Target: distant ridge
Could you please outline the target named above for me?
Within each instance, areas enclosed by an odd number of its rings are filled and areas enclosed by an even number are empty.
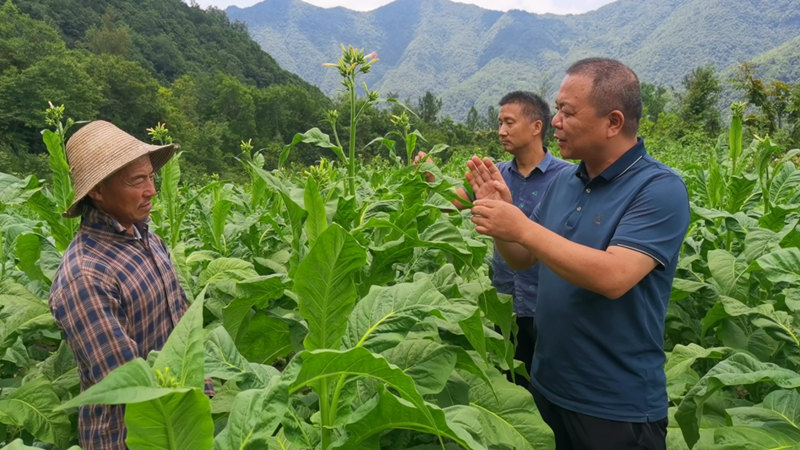
[[[800,48],[787,44],[800,35],[800,1],[786,0],[620,0],[582,15],[535,14],[514,10],[504,13],[446,0],[399,0],[372,11],[359,12],[341,8],[321,8],[296,0],[267,0],[248,8],[229,7],[226,11],[231,19],[246,23],[253,39],[285,69],[295,73],[330,95],[340,88],[338,74],[320,65],[338,58],[340,42],[378,53],[380,61],[365,79],[372,88],[415,101],[428,90],[443,99],[442,114],[461,120],[473,105],[482,112],[505,92],[514,89],[528,89],[551,96],[556,90],[566,65],[588,55],[616,57],[635,69],[643,82],[679,88],[683,77],[699,66],[710,66],[729,73],[743,61],[770,60],[766,55],[778,48],[782,49],[771,57],[796,62],[783,64],[773,76],[796,79]]]

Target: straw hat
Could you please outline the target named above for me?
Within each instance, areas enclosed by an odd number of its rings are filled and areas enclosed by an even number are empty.
[[[175,144],[161,145],[162,146],[148,144],[137,139],[107,121],[97,120],[87,124],[74,133],[66,143],[66,155],[69,165],[75,191],[75,200],[63,215],[67,217],[80,217],[79,203],[96,185],[125,166],[141,156],[149,154],[154,171],[158,171],[173,155],[179,146]]]

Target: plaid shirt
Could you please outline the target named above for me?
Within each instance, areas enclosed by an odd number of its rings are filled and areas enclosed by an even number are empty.
[[[145,358],[150,351],[162,348],[168,336],[187,309],[187,301],[163,241],[149,230],[145,223],[136,224],[139,236],[126,232],[118,222],[106,214],[89,206],[83,214],[80,229],[64,255],[50,291],[50,308],[76,357],[82,391],[98,382],[113,369],[137,357]],[[83,449],[125,449],[124,405],[90,405],[79,408],[79,438]]]

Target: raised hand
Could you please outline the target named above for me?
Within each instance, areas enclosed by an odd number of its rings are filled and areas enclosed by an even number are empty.
[[[466,173],[466,177],[472,187],[477,199],[488,199],[501,200],[512,204],[512,196],[501,174],[492,161],[488,158],[481,159],[474,155],[467,163],[470,172]]]
[[[417,164],[425,161],[426,160],[433,163],[432,159],[428,157],[427,153],[423,151],[419,151],[415,156],[413,160],[413,164]],[[435,183],[435,176],[430,172],[426,171],[424,174],[426,182],[431,183]]]

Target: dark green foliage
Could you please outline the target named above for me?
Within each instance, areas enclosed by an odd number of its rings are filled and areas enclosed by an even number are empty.
[[[178,143],[187,151],[188,173],[220,173],[228,177],[232,161],[224,156],[237,153],[241,139],[251,139],[263,147],[283,145],[284,138],[317,122],[329,101],[318,90],[282,69],[250,39],[242,24],[229,22],[224,13],[218,10],[205,11],[177,0],[134,2],[119,1],[85,2],[70,0],[34,0],[14,3],[6,0],[0,12],[0,170],[12,173],[35,173],[43,178],[49,175],[42,165],[28,155],[44,152],[39,131],[45,127],[43,112],[49,102],[67,107],[66,114],[77,120],[107,119],[142,139],[146,138],[145,130],[161,122],[168,122]]]

